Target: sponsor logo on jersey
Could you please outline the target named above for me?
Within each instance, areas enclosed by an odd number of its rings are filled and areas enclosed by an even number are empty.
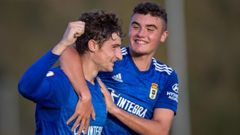
[[[121,94],[117,94],[113,89],[109,88],[108,88],[111,92],[111,96],[116,105],[120,108],[130,113],[143,118],[145,117],[148,110],[145,108],[136,103],[121,96]]]
[[[82,130],[82,134],[86,135],[84,134],[89,135],[101,135],[103,128],[102,126],[89,126],[88,131],[87,129],[87,133],[84,132],[84,130]],[[80,128],[80,124],[79,123],[76,129],[75,127],[74,134],[75,135],[80,135],[77,133],[79,126]]]
[[[112,79],[114,79],[114,80],[119,82],[123,82],[121,75],[121,73],[119,73],[117,74],[113,76],[112,75]]]
[[[177,102],[178,102],[178,94],[177,94],[173,92],[167,92],[167,94],[168,98]]]
[[[46,77],[49,77],[54,76],[54,72],[52,71],[48,71],[48,74],[47,72]]]
[[[153,100],[157,97],[156,96],[158,91],[158,84],[154,83],[153,82],[150,89],[149,98]]]
[[[172,88],[173,92],[168,91],[167,94],[168,98],[177,102],[178,102],[178,93],[179,87],[178,89],[178,84],[177,83],[173,85]]]
[[[177,83],[172,86],[172,90],[176,93],[178,93],[179,87],[178,88],[178,83]]]

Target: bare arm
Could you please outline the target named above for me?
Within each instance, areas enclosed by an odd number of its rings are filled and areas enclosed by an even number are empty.
[[[118,108],[114,103],[111,98],[110,94],[102,82],[98,79],[102,91],[104,96],[107,107],[108,112],[113,115],[130,128],[136,132],[140,134],[163,135],[168,135],[170,130],[172,121],[174,116],[174,112],[168,109],[155,109],[154,112],[153,117],[151,120],[138,117]]]
[[[173,117],[173,111],[172,111],[168,109],[155,109],[153,118],[151,120],[138,117],[116,107],[116,108],[109,112],[130,128],[136,132],[137,132],[141,134],[161,135],[168,135],[171,125]]]
[[[73,47],[69,47],[69,48],[65,50],[63,54],[61,55],[60,60],[61,67],[65,73],[66,73],[72,84],[79,97],[79,100],[76,107],[74,114],[68,119],[67,124],[68,124],[75,119],[76,119],[75,123],[73,125],[72,130],[74,130],[81,121],[81,125],[78,132],[82,130],[83,129],[86,131],[88,128],[90,120],[90,115],[94,120],[95,118],[95,114],[91,100],[91,95],[84,77],[81,62],[81,60],[78,53]]]
[[[91,99],[91,95],[88,88],[87,84],[84,77],[81,62],[81,60],[78,53],[75,48],[71,47],[70,47],[66,49],[62,55],[61,54],[60,61],[61,67],[63,70],[67,75],[71,82],[73,86],[76,90],[77,94],[84,100],[84,99],[89,100]]]

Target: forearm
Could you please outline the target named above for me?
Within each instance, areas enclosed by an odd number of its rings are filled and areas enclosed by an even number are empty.
[[[117,107],[115,103],[114,103],[110,94],[106,87],[100,79],[98,77],[98,82],[101,88],[102,94],[103,92],[104,97],[108,112],[112,115],[114,116],[128,127],[136,132],[140,134],[153,135],[168,135],[168,134],[171,124],[174,115],[173,111],[172,111],[168,109],[162,109],[158,108],[154,109],[153,118],[151,119],[147,119],[141,118],[135,115],[129,113]]]
[[[90,122],[89,116],[90,116],[94,119],[95,119],[95,115],[92,104],[91,99],[91,95],[86,82],[85,78],[84,78],[82,66],[80,56],[79,58],[78,52],[72,47],[70,47],[64,51],[60,58],[60,61],[61,67],[65,73],[68,77],[75,90],[78,95],[80,100],[78,101],[74,114],[67,120],[67,124],[68,124],[74,120],[76,120],[73,125],[71,129],[72,131],[76,128],[79,123],[81,123],[79,130],[80,132],[84,127],[86,131],[87,130],[89,122]]]
[[[52,53],[56,55],[60,55],[59,56],[63,53],[66,48],[68,48],[68,46],[64,44],[64,43],[60,41],[52,50]]]
[[[129,127],[131,129],[140,134],[144,134],[149,135],[149,134],[154,135],[168,135],[169,133],[170,128],[170,124],[164,123],[164,122],[160,120],[148,119],[141,118],[131,114],[125,111],[118,108],[116,108],[110,112],[113,115],[123,123]]]
[[[73,47],[68,47],[63,53],[60,58],[60,61],[61,67],[63,70],[67,75],[70,81],[78,95],[82,97],[80,98],[87,99],[91,99],[91,96],[89,91],[88,88],[86,81],[84,77],[83,72],[81,61],[81,60],[78,53]]]

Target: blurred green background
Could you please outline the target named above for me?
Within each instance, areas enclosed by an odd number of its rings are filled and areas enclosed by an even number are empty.
[[[239,122],[240,120],[240,90],[237,85],[240,84],[240,21],[240,0],[185,0],[184,8],[185,12],[188,70],[188,86],[190,106],[191,135],[240,135],[240,130]],[[132,9],[139,0],[71,0],[67,1],[59,0],[0,0],[0,43],[1,47],[0,54],[0,135],[29,135],[34,134],[35,127],[34,112],[34,104],[20,96],[17,91],[17,83],[24,71],[38,58],[57,43],[61,38],[68,22],[76,20],[82,12],[94,9],[103,9],[113,11],[121,18],[124,31],[127,35],[129,21]],[[168,63],[166,44],[159,47],[156,57],[160,59],[164,62]],[[154,0],[154,1],[164,5],[164,0]],[[127,39],[124,39],[124,44],[128,43]]]

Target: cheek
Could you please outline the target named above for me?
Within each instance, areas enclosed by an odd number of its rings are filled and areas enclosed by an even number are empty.
[[[109,51],[106,55],[108,58],[112,60],[113,59],[115,54],[113,50]]]
[[[151,34],[149,34],[149,36],[152,40],[154,42],[159,43],[161,39],[161,36],[160,35],[155,33],[156,34],[153,33]]]
[[[112,55],[113,51],[109,49],[108,50],[104,50],[101,54],[101,57],[106,60],[106,59],[110,59]]]
[[[137,31],[133,29],[130,29],[128,34],[129,34],[130,37],[132,37],[136,35]]]

